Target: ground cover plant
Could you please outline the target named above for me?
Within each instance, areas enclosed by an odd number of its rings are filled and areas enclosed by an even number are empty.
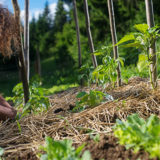
[[[41,154],[40,157],[41,160],[72,160],[91,160],[91,156],[89,152],[90,151],[85,151],[82,155],[82,151],[84,147],[84,145],[81,146],[76,149],[72,146],[72,140],[67,140],[67,139],[60,141],[55,141],[51,138],[50,137],[46,137],[45,142],[46,143],[44,147],[41,146],[41,150],[45,151],[47,153],[45,154]]]
[[[114,135],[119,139],[119,143],[122,145],[125,145],[127,149],[133,148],[133,149],[135,153],[142,149],[143,149],[148,152],[149,152],[151,158],[155,158],[156,157],[160,158],[160,120],[156,115],[152,115],[146,120],[145,120],[141,118],[136,114],[135,114],[128,116],[128,117],[126,121],[117,120],[116,123],[116,125],[114,127]]]

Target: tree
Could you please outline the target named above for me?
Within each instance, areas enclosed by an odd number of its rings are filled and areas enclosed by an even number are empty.
[[[22,37],[21,32],[22,32],[21,29],[20,11],[19,6],[17,0],[12,0],[12,2],[14,10],[14,16],[16,23],[16,27],[15,25],[17,32],[17,41],[19,42],[17,42],[19,46],[18,45],[18,50],[20,62],[20,65],[19,65],[21,73],[21,77],[23,85],[24,94],[24,98],[25,104],[28,102],[29,98],[29,86],[27,78],[27,74],[25,64],[24,58],[23,47]]]
[[[94,53],[95,50],[94,47],[92,36],[90,26],[90,20],[88,8],[88,4],[87,0],[82,1],[84,2],[84,8],[86,23],[86,27],[88,36],[88,40],[90,48],[91,53],[93,53]],[[97,63],[96,56],[93,54],[92,54],[92,59],[93,65],[96,69],[97,66]]]
[[[112,37],[113,51],[114,55],[114,59],[117,60],[119,56],[118,50],[118,46],[114,46],[117,44],[117,38],[116,29],[115,22],[114,9],[113,2],[112,0],[108,0],[108,8],[109,14],[110,24],[110,28]],[[118,63],[117,72],[117,85],[120,86],[121,84],[121,75],[120,64],[121,63],[117,62]]]
[[[24,51],[25,63],[27,75],[27,79],[29,82],[30,67],[28,66],[30,66],[29,51],[29,0],[25,0],[25,13],[24,28]]]
[[[79,65],[79,69],[82,65],[82,64],[81,49],[80,36],[80,32],[78,18],[77,11],[76,0],[73,0],[73,5],[74,9],[73,7],[74,12],[74,16],[76,27],[77,40],[78,50],[78,60],[79,64],[78,62]]]
[[[151,79],[151,83],[154,89],[155,88],[157,87],[157,60],[156,51],[156,47],[155,40],[150,47],[149,49],[150,55],[150,69]],[[152,0],[145,0],[146,7],[146,11],[147,23],[149,27],[149,28],[154,27],[154,17],[153,4]]]
[[[54,21],[53,28],[55,33],[56,32],[62,32],[64,24],[67,22],[67,13],[64,8],[64,2],[61,0],[59,0],[57,5],[56,10]]]

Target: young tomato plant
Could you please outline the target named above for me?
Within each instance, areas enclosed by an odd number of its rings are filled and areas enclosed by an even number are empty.
[[[46,152],[46,154],[40,155],[40,159],[43,160],[91,160],[91,156],[89,151],[85,151],[82,156],[81,156],[84,145],[83,145],[76,149],[72,146],[72,140],[66,140],[68,139],[61,141],[55,141],[51,138],[47,136],[45,141],[46,143],[44,147],[41,147],[42,150]]]
[[[132,148],[133,148],[135,152],[139,151],[139,150],[143,149],[149,153],[151,157],[152,158],[156,157],[160,158],[160,120],[157,116],[153,115],[150,116],[146,121],[138,116],[137,114],[134,114],[130,116],[129,115],[126,121],[122,121],[118,120],[117,119],[116,124],[114,127],[114,135],[119,139],[119,143],[122,145],[125,145],[127,149]]]
[[[87,64],[81,66],[81,68],[79,70],[80,74],[79,79],[83,79],[82,80],[87,82],[87,87],[88,85],[89,89],[92,82],[92,73],[94,69],[94,68],[95,67],[91,66],[87,63]]]
[[[114,100],[112,99],[114,98],[109,95],[100,91],[92,90],[90,90],[89,93],[85,92],[79,92],[76,97],[77,99],[78,97],[78,101],[76,101],[76,105],[73,109],[72,111],[74,112],[78,112],[82,111],[87,107],[94,107],[98,105],[107,100],[109,101],[110,100]]]
[[[122,58],[119,58],[115,60],[110,56],[111,52],[111,47],[113,46],[108,46],[110,47],[103,47],[101,50],[94,53],[96,56],[101,55],[103,56],[102,61],[102,65],[100,65],[94,70],[92,74],[92,78],[95,79],[97,84],[102,84],[105,88],[106,83],[109,82],[111,83],[114,88],[115,83],[117,79],[117,72],[116,70],[118,66],[118,62],[119,63],[123,66],[124,65],[123,60]]]
[[[157,27],[149,28],[150,27],[146,24],[139,24],[134,26],[134,27],[137,31],[138,32],[131,33],[127,35],[126,35],[116,44],[118,45],[123,44],[122,47],[126,47],[126,48],[130,47],[134,47],[141,50],[143,55],[140,58],[139,56],[138,69],[141,70],[145,68],[145,67],[149,67],[149,65],[154,63],[153,58],[150,54],[149,51],[150,47],[151,49],[153,45],[156,40],[160,38],[159,29],[159,27],[155,26]],[[153,88],[154,88],[154,84],[152,76],[151,69],[149,69],[150,81]]]

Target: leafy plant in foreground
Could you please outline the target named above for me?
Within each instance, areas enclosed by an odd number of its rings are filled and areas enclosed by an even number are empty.
[[[46,152],[46,154],[40,155],[41,160],[91,160],[91,156],[89,152],[90,151],[85,151],[83,155],[81,156],[84,145],[81,146],[76,149],[72,146],[72,141],[67,139],[62,141],[55,141],[51,138],[50,137],[46,137],[46,143],[44,147],[41,147],[42,150]]]
[[[92,76],[93,79],[96,79],[96,83],[101,84],[105,87],[105,85],[108,81],[109,82],[113,85],[113,88],[117,79],[117,72],[116,70],[118,66],[119,62],[120,62],[121,65],[124,66],[123,59],[119,57],[119,58],[115,60],[110,55],[111,51],[111,47],[113,46],[108,46],[110,47],[103,47],[101,50],[94,53],[97,56],[101,55],[103,56],[102,61],[102,65],[97,66],[97,68],[93,71]]]
[[[24,95],[23,90],[22,83],[17,84],[13,89],[14,96],[13,97],[9,97],[6,99],[11,100],[12,100],[15,105],[19,111],[19,109],[22,109],[22,115],[25,115],[30,112],[36,113],[41,112],[48,109],[49,104],[49,100],[48,98],[44,96],[43,92],[43,88],[40,87],[41,83],[40,79],[38,77],[34,77],[30,82],[29,88],[30,92],[30,98],[28,102],[24,105],[24,101],[23,99]]]
[[[138,116],[137,114],[129,115],[126,121],[122,121],[118,120],[117,119],[116,124],[114,127],[114,135],[119,139],[119,143],[122,145],[125,145],[127,149],[132,148],[133,148],[135,152],[140,151],[138,150],[143,149],[149,153],[152,158],[156,157],[160,158],[160,120],[157,116],[153,115],[150,116],[146,121]]]
[[[156,40],[160,38],[159,27],[155,26],[157,27],[149,28],[150,27],[146,24],[138,24],[133,27],[139,32],[137,32],[131,33],[127,35],[124,36],[117,44],[117,45],[124,44],[121,46],[126,48],[130,47],[134,47],[141,50],[142,52],[142,54],[140,58],[139,56],[138,69],[141,70],[145,68],[145,67],[149,67],[150,64],[154,64],[153,58],[151,54],[150,56],[149,49],[153,47],[152,46]],[[150,81],[152,85],[153,89],[154,88],[154,84],[152,76],[151,69],[149,69]]]

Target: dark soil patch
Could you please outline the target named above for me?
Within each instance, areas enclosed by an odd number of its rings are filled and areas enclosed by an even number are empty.
[[[126,149],[124,146],[119,145],[117,140],[114,136],[110,135],[109,136],[101,135],[100,137],[100,141],[98,142],[96,142],[88,137],[85,142],[87,144],[85,148],[86,151],[86,149],[90,151],[92,156],[93,160],[102,160],[100,159],[109,160],[158,160],[157,158],[151,159],[149,158],[149,154],[143,151],[139,151],[139,152],[135,154],[131,149],[127,150]]]

